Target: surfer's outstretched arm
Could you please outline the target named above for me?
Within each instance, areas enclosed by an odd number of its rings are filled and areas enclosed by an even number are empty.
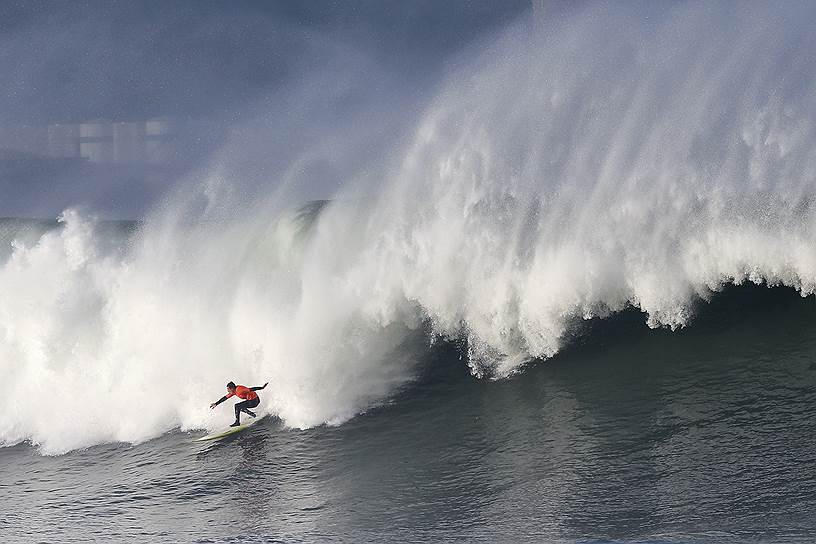
[[[227,400],[228,396],[224,396],[217,401],[211,404],[210,407],[212,409],[216,407],[219,404]]]
[[[267,382],[262,386],[252,387],[251,390],[254,391],[261,390],[265,388],[268,384],[268,382]]]

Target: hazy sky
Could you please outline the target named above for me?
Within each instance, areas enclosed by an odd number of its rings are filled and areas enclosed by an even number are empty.
[[[330,198],[345,178],[379,160],[383,150],[421,114],[419,105],[446,73],[457,67],[454,59],[531,9],[530,0],[291,0],[281,1],[123,0],[78,1],[0,0],[0,128],[24,125],[40,126],[96,120],[118,122],[167,117],[200,129],[188,130],[174,139],[174,160],[151,172],[95,163],[65,167],[45,161],[22,163],[2,158],[12,152],[0,145],[0,215],[53,217],[66,207],[79,206],[108,217],[139,217],[179,180],[219,175],[247,188],[273,185],[285,177],[295,200]],[[54,152],[40,148],[26,151],[45,156]]]
[[[363,52],[382,68],[410,78],[432,73],[447,56],[473,40],[530,9],[529,0],[413,0],[330,1],[326,0],[256,1],[114,1],[46,2],[22,0],[0,3],[0,101],[0,118],[8,122],[42,123],[100,118],[141,118],[162,115],[200,116],[237,115],[255,98],[285,83],[293,73],[330,62],[324,47],[315,46],[316,38]]]

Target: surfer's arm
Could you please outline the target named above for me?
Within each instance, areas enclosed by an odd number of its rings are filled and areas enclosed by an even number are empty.
[[[224,396],[214,403],[213,402],[210,406],[210,408],[213,408],[219,404],[225,401],[230,397],[232,396],[231,393],[230,395],[226,395]]]
[[[268,384],[268,382],[267,382],[262,386],[252,387],[251,390],[254,391],[261,390],[265,388]]]

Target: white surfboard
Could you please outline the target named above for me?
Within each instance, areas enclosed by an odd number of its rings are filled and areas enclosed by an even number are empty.
[[[241,431],[251,426],[264,417],[265,416],[258,416],[238,426],[234,427],[230,427],[226,430],[207,435],[199,438],[194,441],[202,441],[217,440]]]

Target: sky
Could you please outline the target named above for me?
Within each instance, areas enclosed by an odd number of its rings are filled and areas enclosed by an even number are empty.
[[[157,118],[171,119],[187,128],[174,139],[173,157],[158,167],[46,162],[20,162],[0,137],[0,217],[55,217],[66,207],[80,207],[109,218],[140,218],[170,188],[204,166],[248,185],[274,182],[297,156],[314,154],[310,147],[321,148],[331,159],[312,160],[293,183],[297,200],[330,198],[343,179],[400,136],[398,127],[408,126],[437,82],[456,67],[457,58],[531,11],[531,0],[343,0],[229,1],[173,0],[52,2],[35,0],[0,1],[0,101],[0,131],[5,126],[54,126],[100,120],[110,123],[139,122]],[[51,148],[34,151],[33,155],[54,156]]]
[[[0,78],[0,113],[7,122],[62,122],[101,118],[135,118],[171,115],[199,117],[220,114],[239,115],[256,97],[275,90],[301,70],[319,69],[328,59],[325,43],[339,44],[367,55],[382,69],[417,78],[432,72],[452,54],[474,40],[531,9],[529,0],[491,0],[337,1],[298,0],[284,1],[114,1],[46,2],[23,0],[0,3],[0,73],[11,77]]]

